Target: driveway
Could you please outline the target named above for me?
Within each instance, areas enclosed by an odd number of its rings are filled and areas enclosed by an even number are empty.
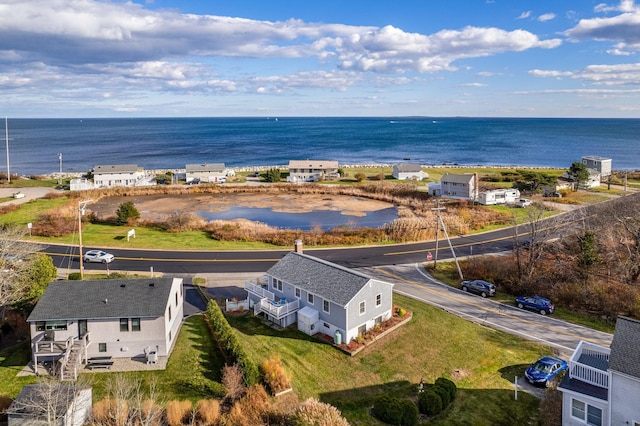
[[[32,187],[28,187],[26,188],[0,188],[0,198],[9,198],[13,199],[1,203],[1,205],[22,204],[30,201],[35,199],[42,198],[48,194],[52,192],[63,192],[52,188]],[[24,194],[24,197],[20,198],[12,198],[16,192]]]

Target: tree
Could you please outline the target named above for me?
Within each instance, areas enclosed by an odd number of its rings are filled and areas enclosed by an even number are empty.
[[[265,174],[265,180],[268,182],[279,182],[281,179],[281,173],[279,169],[275,168],[270,168]]]
[[[133,223],[140,218],[140,214],[133,202],[129,201],[121,204],[117,210],[116,213],[118,219],[118,223],[122,225],[122,224]]]
[[[4,318],[5,309],[10,306],[28,297],[31,291],[28,280],[32,260],[38,259],[29,256],[37,250],[37,246],[29,242],[25,242],[25,230],[21,228],[8,226],[0,229],[0,318]]]
[[[515,183],[515,187],[522,191],[537,191],[542,186],[553,186],[557,181],[557,177],[553,175],[546,173],[533,170],[526,170],[518,169],[517,172],[521,177]]]
[[[581,162],[573,162],[569,170],[569,174],[573,179],[576,185],[575,190],[576,190],[580,187],[584,187],[589,179],[589,172],[585,164]]]
[[[366,174],[362,173],[363,172],[359,172],[354,175],[355,179],[359,182],[361,182],[367,179],[367,178]]]

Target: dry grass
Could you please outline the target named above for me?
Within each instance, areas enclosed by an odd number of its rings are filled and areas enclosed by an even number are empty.
[[[129,410],[127,401],[122,400],[105,398],[94,404],[92,408],[91,422],[95,424],[117,426],[125,426],[128,422]]]
[[[264,361],[261,367],[263,378],[270,391],[274,394],[281,392],[291,387],[290,379],[285,371],[280,358],[276,356]]]
[[[214,425],[217,421],[219,417],[220,413],[220,405],[218,400],[212,399],[207,399],[198,401],[196,410],[197,422],[200,426],[209,426]]]
[[[166,419],[169,426],[179,426],[188,423],[191,414],[192,406],[191,401],[187,400],[178,401],[176,400],[172,400],[167,403],[166,408]]]

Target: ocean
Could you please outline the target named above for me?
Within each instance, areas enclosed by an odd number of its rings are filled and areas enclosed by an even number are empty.
[[[115,164],[135,164],[145,169],[183,169],[187,163],[221,163],[234,168],[288,165],[289,159],[337,160],[340,165],[361,164],[395,164],[401,162],[419,163],[424,165],[568,167],[583,156],[590,155],[611,158],[613,170],[640,170],[640,119],[587,119],[383,117],[357,118],[266,117],[262,118],[158,118],[8,119],[10,172],[25,175],[58,173],[60,165],[58,153],[62,154],[63,173],[87,172],[96,165]],[[0,159],[0,171],[6,171],[6,162]]]

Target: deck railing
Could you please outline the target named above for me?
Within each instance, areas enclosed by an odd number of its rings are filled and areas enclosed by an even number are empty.
[[[267,298],[270,300],[275,300],[275,294],[263,287],[255,280],[247,280],[244,287],[247,291],[260,297],[261,298]]]
[[[299,300],[295,300],[290,302],[281,304],[275,302],[270,299],[261,299],[259,303],[259,307],[261,311],[269,314],[277,319],[280,319],[290,314],[299,310]]]
[[[604,361],[608,365],[610,350],[611,349],[583,341],[581,341],[571,357],[569,364],[569,375],[572,379],[576,379],[589,384],[607,389],[609,385],[609,375],[607,369],[597,368],[580,361],[581,356],[585,356],[597,360]]]

